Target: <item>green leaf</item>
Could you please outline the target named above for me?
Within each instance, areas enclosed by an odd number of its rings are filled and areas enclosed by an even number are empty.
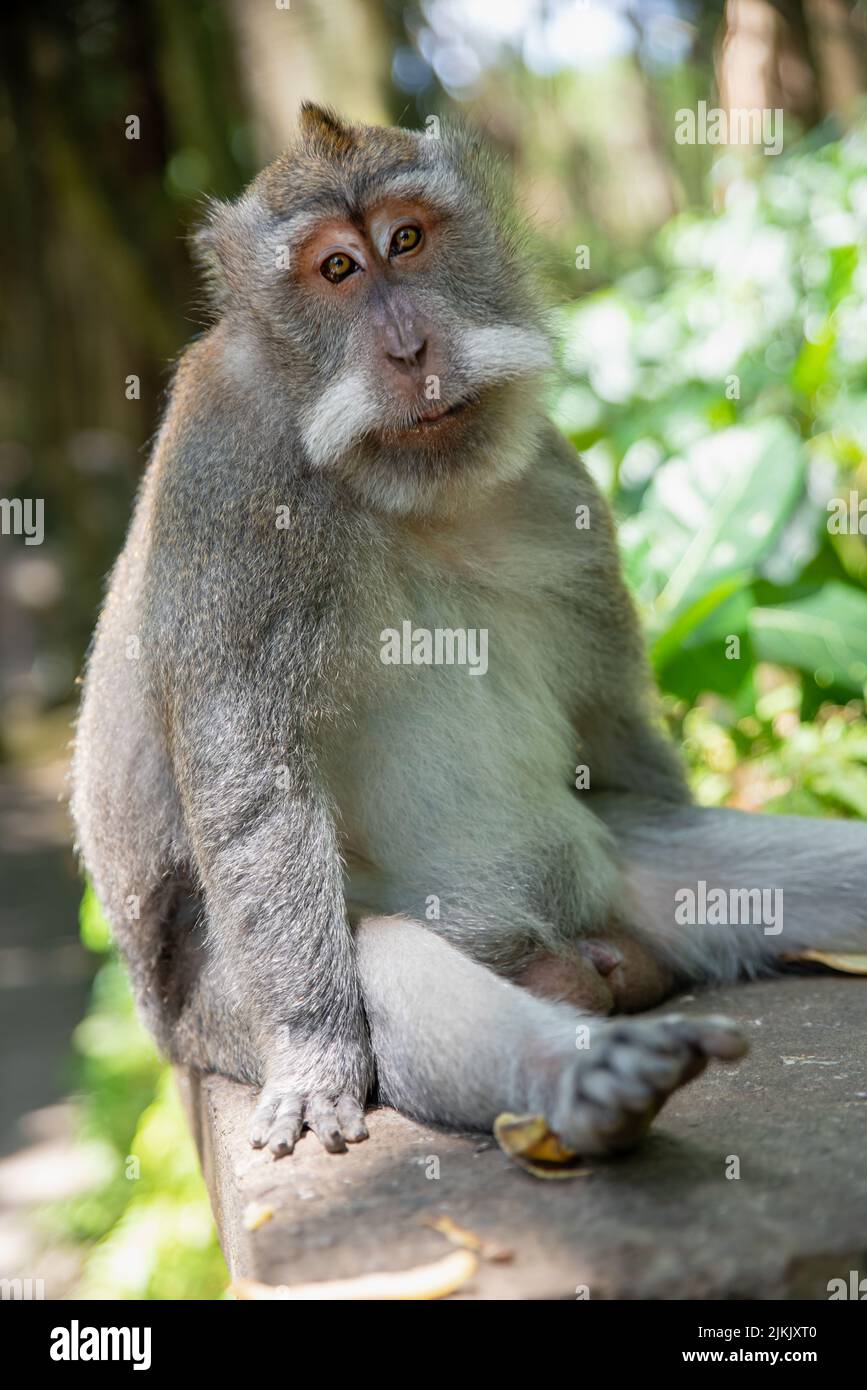
[[[859,692],[867,679],[867,595],[847,585],[833,582],[807,598],[780,605],[754,609],[749,620],[751,638],[760,658],[783,665],[793,666],[820,676],[820,683],[834,683]]]
[[[867,819],[867,770],[856,765],[843,765],[826,771],[809,778],[809,788],[824,800],[832,802]]]
[[[737,579],[732,592],[751,576],[764,556],[769,554],[804,491],[805,459],[799,436],[785,420],[769,419],[750,426],[739,426],[718,432],[695,443],[682,458],[672,459],[657,470],[645,496],[642,512],[621,532],[630,572],[642,571],[636,586],[646,601],[653,590],[651,622],[660,630],[729,581]]]
[[[651,656],[655,669],[660,670],[676,655],[686,647],[696,643],[707,643],[715,639],[722,642],[729,633],[743,631],[743,619],[739,618],[737,627],[732,621],[724,634],[717,620],[721,613],[732,612],[729,601],[733,596],[742,592],[746,587],[750,577],[749,573],[741,573],[727,577],[683,611],[651,645]]]
[[[810,395],[819,389],[827,380],[831,362],[831,356],[835,343],[835,335],[827,325],[820,338],[815,341],[805,341],[799,354],[791,375],[792,386],[804,395]]]
[[[830,253],[831,269],[827,289],[829,304],[834,309],[850,292],[854,275],[858,267],[859,256],[857,247],[853,245],[842,245],[833,248]]]

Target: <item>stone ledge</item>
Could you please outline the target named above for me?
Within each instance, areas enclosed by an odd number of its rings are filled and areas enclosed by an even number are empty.
[[[370,1140],[340,1156],[326,1155],[308,1133],[292,1156],[276,1162],[247,1146],[246,1129],[253,1099],[249,1089],[219,1077],[179,1074],[231,1275],[276,1285],[351,1277],[375,1271],[405,1269],[442,1258],[453,1248],[423,1222],[443,1215],[514,1254],[509,1263],[484,1263],[456,1297],[475,1299],[571,1299],[583,1284],[594,1298],[730,1299],[827,1298],[827,1281],[856,1269],[867,1275],[867,1164],[863,1159],[867,1118],[867,980],[824,975],[760,982],[683,998],[671,1006],[688,1013],[726,1013],[742,1022],[752,1043],[751,1054],[734,1066],[715,1066],[669,1102],[640,1152],[618,1160],[587,1163],[591,1176],[558,1183],[538,1180],[515,1168],[490,1138],[449,1134],[412,1122],[383,1107],[369,1116]],[[270,1207],[275,1216],[254,1232],[245,1228],[244,1212],[252,1202]],[[725,1178],[728,1155],[740,1158],[740,1179]],[[440,1178],[426,1176],[437,1158]]]

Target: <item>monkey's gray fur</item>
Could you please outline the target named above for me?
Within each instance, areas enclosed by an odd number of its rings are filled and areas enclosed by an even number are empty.
[[[363,1106],[375,1093],[419,1118],[487,1128],[499,1110],[543,1110],[562,1137],[588,1153],[632,1144],[667,1094],[714,1056],[737,1056],[743,1044],[725,1021],[590,1019],[587,1049],[575,1048],[586,1017],[561,999],[540,998],[515,982],[539,959],[578,961],[577,947],[617,925],[679,981],[722,980],[771,968],[778,954],[808,945],[865,948],[866,835],[859,825],[765,818],[691,807],[677,756],[657,727],[639,628],[621,576],[609,511],[581,463],[543,417],[539,378],[549,358],[538,294],[481,151],[461,139],[349,126],[328,112],[305,107],[296,146],[266,170],[236,204],[215,208],[199,243],[215,288],[216,324],[185,353],[89,658],[75,753],[73,807],[81,854],[128,963],[143,1015],[169,1057],[262,1086],[251,1138],[284,1154],[307,1124],[331,1150],[364,1137]],[[756,926],[676,926],[674,892],[702,880],[719,888],[782,888],[786,923],[777,937]],[[383,665],[380,634],[407,621],[416,629],[487,630],[490,669]],[[589,792],[572,790],[576,762],[589,767]],[[578,506],[589,506],[590,528],[575,529]]]

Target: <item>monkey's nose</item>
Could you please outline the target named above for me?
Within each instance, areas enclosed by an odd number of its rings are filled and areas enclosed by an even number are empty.
[[[401,370],[417,370],[423,365],[427,344],[427,337],[421,329],[411,324],[389,324],[385,331],[385,343],[386,357]]]

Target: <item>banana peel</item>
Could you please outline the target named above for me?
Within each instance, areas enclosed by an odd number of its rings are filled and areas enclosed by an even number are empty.
[[[494,1121],[494,1134],[500,1147],[513,1162],[534,1176],[546,1179],[569,1179],[589,1176],[593,1170],[580,1166],[579,1156],[565,1145],[550,1129],[543,1115],[515,1115],[504,1111]]]

